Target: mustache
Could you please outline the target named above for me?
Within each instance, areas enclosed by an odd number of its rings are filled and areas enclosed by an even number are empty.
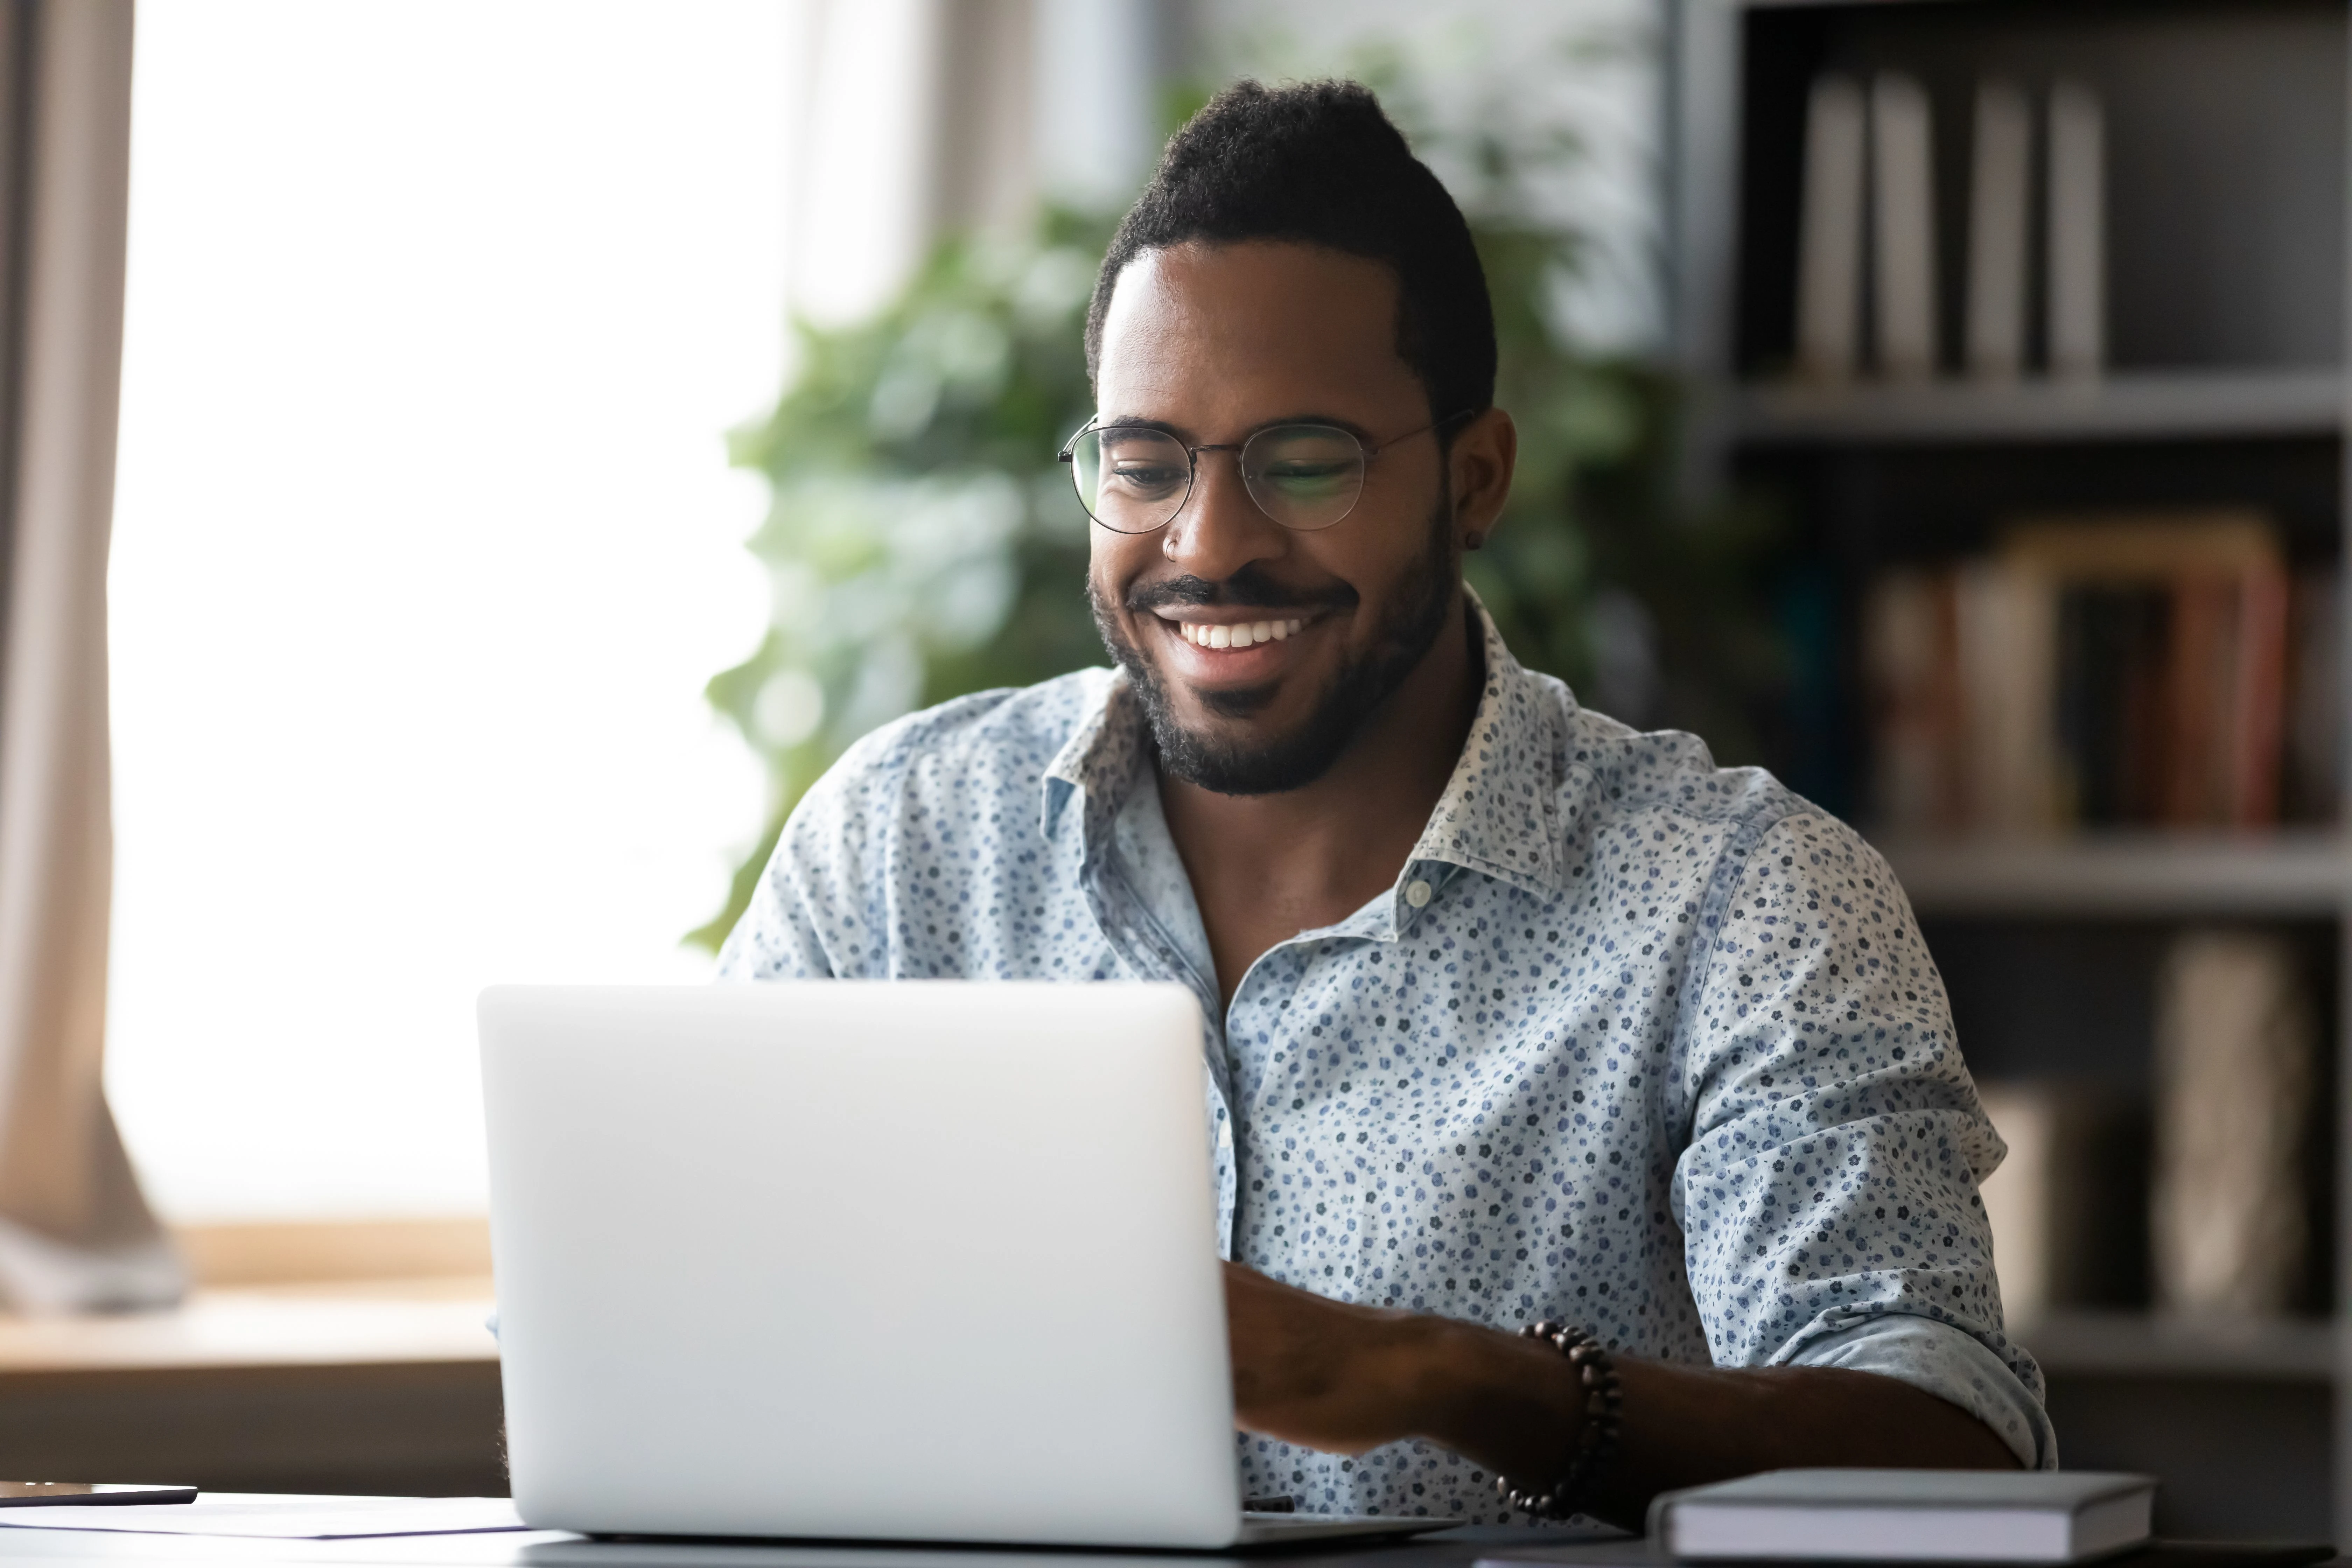
[[[1349,610],[1360,604],[1360,594],[1344,582],[1309,589],[1282,584],[1253,563],[1218,584],[1190,574],[1135,584],[1125,594],[1122,604],[1130,613],[1147,613],[1164,606],[1181,605]]]

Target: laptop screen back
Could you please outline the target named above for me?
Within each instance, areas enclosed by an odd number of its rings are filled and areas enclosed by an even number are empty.
[[[1196,1001],[1177,985],[917,983],[742,984],[683,989],[494,987],[479,1002],[503,1374],[514,1497],[531,1525],[593,1531],[1214,1546],[1233,1540],[1239,1510]]]

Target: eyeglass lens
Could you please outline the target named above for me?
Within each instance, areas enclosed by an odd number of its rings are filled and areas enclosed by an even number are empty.
[[[1368,461],[1361,444],[1350,432],[1328,426],[1299,425],[1270,427],[1253,436],[1238,455],[1245,488],[1262,511],[1279,525],[1300,531],[1328,528],[1348,515],[1360,495]],[[1079,497],[1091,519],[1118,532],[1142,533],[1164,527],[1182,509],[1194,479],[1193,458],[1182,443],[1163,432],[1144,427],[1117,426],[1086,431],[1072,444],[1072,470]]]

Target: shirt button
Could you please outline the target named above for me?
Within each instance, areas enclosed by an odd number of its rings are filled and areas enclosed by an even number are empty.
[[[1416,909],[1426,907],[1432,897],[1432,889],[1428,881],[1417,879],[1409,884],[1405,895],[1408,904]]]

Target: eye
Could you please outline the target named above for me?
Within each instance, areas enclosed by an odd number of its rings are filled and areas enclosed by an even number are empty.
[[[1360,445],[1345,432],[1320,426],[1289,426],[1261,434],[1244,458],[1251,482],[1262,491],[1291,503],[1308,503],[1347,497],[1362,479],[1363,459]]]
[[[1310,499],[1337,494],[1353,483],[1357,465],[1346,459],[1280,458],[1267,464],[1261,476],[1263,481],[1290,497]]]
[[[1182,488],[1188,477],[1189,468],[1149,458],[1113,461],[1107,482],[1135,497],[1157,499],[1173,493]]]

